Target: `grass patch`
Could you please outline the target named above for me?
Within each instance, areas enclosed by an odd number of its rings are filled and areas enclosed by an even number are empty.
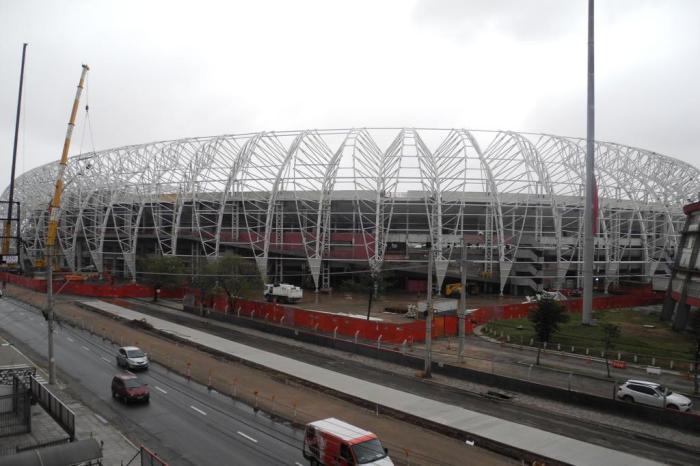
[[[574,352],[581,354],[588,348],[592,356],[600,356],[603,349],[601,324],[608,323],[616,325],[620,328],[621,335],[611,352],[616,359],[618,351],[623,353],[622,358],[631,362],[636,354],[638,362],[649,364],[651,358],[677,360],[691,360],[693,356],[694,341],[691,334],[672,332],[670,323],[659,321],[659,314],[630,309],[612,309],[608,310],[595,311],[593,315],[598,324],[597,326],[584,326],[581,322],[581,313],[570,314],[570,321],[560,326],[559,332],[555,333],[547,347],[551,349],[556,348],[559,343],[563,351],[571,351],[571,346],[575,348]],[[525,318],[523,319],[502,320],[491,322],[486,326],[491,335],[500,338],[502,332],[504,341],[509,334],[511,343],[529,344],[535,333],[531,322]],[[653,325],[655,328],[647,328],[643,325]]]

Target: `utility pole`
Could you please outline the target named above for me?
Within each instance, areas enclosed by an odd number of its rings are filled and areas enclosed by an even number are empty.
[[[467,263],[467,257],[464,239],[462,239],[462,246],[460,266],[461,278],[461,284],[460,299],[458,313],[458,332],[459,336],[458,357],[459,363],[463,363],[464,355],[465,333],[464,324],[465,326],[466,300],[466,278],[467,271],[466,267]]]
[[[21,106],[23,86],[24,71],[27,43],[24,43],[22,53],[21,68],[18,97],[16,116],[16,122],[14,135],[13,154],[12,158],[8,208],[8,215],[4,227],[4,233],[1,257],[5,260],[5,256],[9,254],[9,249],[13,209],[14,184],[16,167],[16,159]],[[20,240],[18,235],[16,239],[16,250],[18,257],[18,266],[22,266],[19,262]],[[18,217],[18,225],[19,223],[19,215]]]
[[[54,329],[54,307],[53,284],[53,271],[58,222],[60,216],[61,200],[64,185],[63,178],[68,161],[68,156],[73,130],[86,75],[89,69],[88,65],[82,65],[83,67],[76,93],[68,125],[61,158],[59,164],[58,174],[53,197],[49,209],[49,221],[46,246],[47,255],[46,268],[47,297],[46,316],[48,323],[48,345],[49,367],[49,384],[53,386],[56,382],[56,376],[53,337]]]
[[[588,66],[587,89],[587,137],[585,207],[584,212],[584,265],[583,269],[584,277],[583,286],[584,290],[583,297],[582,324],[587,325],[592,324],[593,281],[594,256],[594,238],[593,234],[594,208],[593,203],[594,189],[594,147],[595,125],[594,88],[594,0],[589,0],[588,23]]]
[[[427,288],[426,307],[427,313],[425,327],[425,347],[424,370],[424,377],[429,378],[433,375],[431,374],[432,364],[432,331],[433,309],[432,298],[433,276],[433,244],[431,240],[431,245],[428,256]]]

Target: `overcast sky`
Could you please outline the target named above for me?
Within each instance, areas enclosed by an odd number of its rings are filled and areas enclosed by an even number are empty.
[[[586,92],[587,0],[301,1],[59,1],[0,1],[0,192],[8,185],[22,42],[29,42],[17,174],[59,157],[82,62],[91,65],[84,105],[89,98],[91,133],[81,111],[70,154],[89,151],[99,149],[159,140],[264,130],[376,126],[463,127],[474,129],[504,129],[586,137]],[[596,137],[600,139],[646,148],[699,165],[700,107],[700,0],[598,0],[596,7]]]

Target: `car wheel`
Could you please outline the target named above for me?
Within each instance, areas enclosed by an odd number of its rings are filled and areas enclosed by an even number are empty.
[[[112,396],[113,398],[117,398],[117,395],[115,391],[112,391]]]
[[[312,466],[319,466],[319,464],[317,460],[315,459],[311,459],[310,464]]]
[[[623,401],[626,401],[634,403],[634,400],[632,396],[628,395],[624,395],[622,398]]]
[[[671,404],[667,405],[667,408],[673,410],[677,410],[678,412],[679,408],[679,407],[675,405]]]

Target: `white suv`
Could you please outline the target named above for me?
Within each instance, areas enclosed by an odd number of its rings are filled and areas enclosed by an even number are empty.
[[[677,393],[672,392],[666,387],[658,383],[639,380],[628,380],[618,387],[617,397],[622,400],[644,404],[660,408],[664,407],[682,411],[689,411],[692,407],[692,401],[687,397]]]

